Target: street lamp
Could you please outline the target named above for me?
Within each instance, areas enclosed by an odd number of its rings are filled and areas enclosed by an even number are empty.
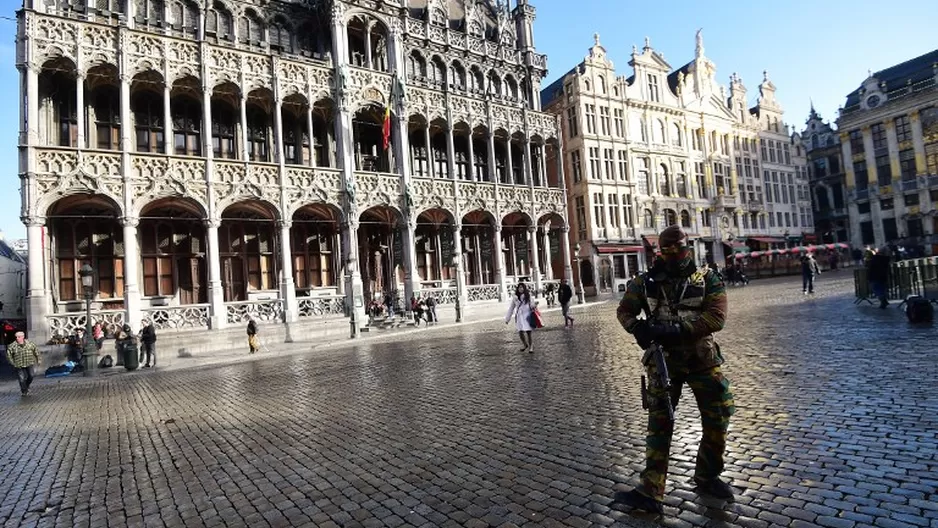
[[[83,344],[84,376],[93,376],[93,371],[96,365],[97,348],[92,334],[91,303],[93,296],[94,270],[90,265],[86,263],[80,268],[79,273],[81,280],[83,293],[86,303],[86,318],[85,341]]]

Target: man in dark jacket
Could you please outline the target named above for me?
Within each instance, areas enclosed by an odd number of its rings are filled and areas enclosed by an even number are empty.
[[[801,265],[801,270],[803,281],[803,294],[814,294],[814,278],[821,273],[817,262],[812,253],[807,253],[801,257],[800,261]]]
[[[256,353],[259,349],[259,344],[257,336],[258,329],[255,320],[251,317],[247,326],[247,330],[249,349],[249,353],[252,354]]]
[[[661,513],[674,425],[668,405],[676,407],[685,383],[691,388],[701,415],[702,437],[697,456],[694,480],[699,492],[729,501],[733,500],[733,490],[720,476],[724,468],[724,454],[730,417],[735,412],[734,399],[729,382],[721,372],[722,356],[712,334],[724,328],[727,309],[726,287],[719,275],[709,267],[696,267],[687,242],[687,234],[678,226],[671,226],[661,232],[659,239],[661,254],[652,269],[632,281],[617,310],[618,321],[643,350],[650,351],[652,346],[661,346],[671,382],[670,390],[664,386],[658,374],[656,361],[643,359],[648,375],[647,403],[648,413],[645,469],[641,472],[641,484],[631,491],[615,493],[615,501],[649,512]],[[639,318],[643,311],[647,317]]]
[[[884,246],[881,250],[874,254],[870,258],[868,266],[868,281],[872,289],[872,293],[880,300],[880,308],[884,309],[888,306],[887,293],[890,267],[891,253],[888,247]]]
[[[144,362],[144,355],[146,359],[144,364],[144,368],[149,368],[151,365],[151,358],[152,360],[152,366],[155,366],[156,359],[155,350],[156,335],[155,328],[150,320],[144,320],[140,336],[142,346],[140,356],[140,362]]]
[[[563,278],[558,289],[558,300],[561,306],[562,314],[564,318],[565,327],[573,325],[574,318],[569,315],[569,304],[572,300],[573,294],[572,290],[566,278]]]

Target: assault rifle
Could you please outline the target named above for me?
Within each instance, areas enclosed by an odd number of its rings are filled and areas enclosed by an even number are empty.
[[[661,387],[670,420],[675,421],[674,408],[672,404],[670,393],[672,388],[669,373],[665,359],[663,347],[657,343],[652,343],[645,351],[642,359],[642,363],[646,368],[650,368],[653,361],[657,379],[652,381]],[[641,396],[643,409],[648,409],[649,405],[646,382],[646,375],[641,375]]]

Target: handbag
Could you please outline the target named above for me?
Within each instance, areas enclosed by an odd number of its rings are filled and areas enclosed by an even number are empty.
[[[539,311],[536,307],[532,307],[529,317],[529,324],[531,328],[535,329],[544,328],[543,320]]]

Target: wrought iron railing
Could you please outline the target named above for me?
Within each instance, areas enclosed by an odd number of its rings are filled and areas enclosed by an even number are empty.
[[[210,319],[210,305],[206,304],[190,305],[147,308],[142,310],[144,319],[149,319],[156,330],[175,330],[208,329]]]
[[[232,324],[243,323],[248,321],[252,316],[256,322],[282,322],[284,313],[283,301],[278,299],[277,300],[255,301],[245,301],[225,303],[227,315],[227,323]]]
[[[78,328],[85,328],[86,324],[86,313],[83,311],[70,313],[48,315],[47,319],[51,332],[51,336],[54,338],[58,337],[63,338],[75,333]],[[92,324],[101,323],[106,336],[111,336],[115,334],[122,328],[126,321],[126,312],[123,310],[99,310],[91,312]]]
[[[424,298],[429,296],[433,297],[437,305],[442,305],[455,304],[458,296],[457,288],[453,287],[449,287],[445,288],[433,288],[421,289],[418,293],[418,298]]]
[[[323,317],[335,315],[344,316],[346,312],[345,305],[345,296],[337,295],[330,295],[328,296],[304,297],[298,297],[298,316],[302,318],[313,317]]]
[[[499,293],[500,285],[487,284],[485,285],[475,285],[467,286],[467,302],[473,302],[493,300],[498,301],[500,297]]]

